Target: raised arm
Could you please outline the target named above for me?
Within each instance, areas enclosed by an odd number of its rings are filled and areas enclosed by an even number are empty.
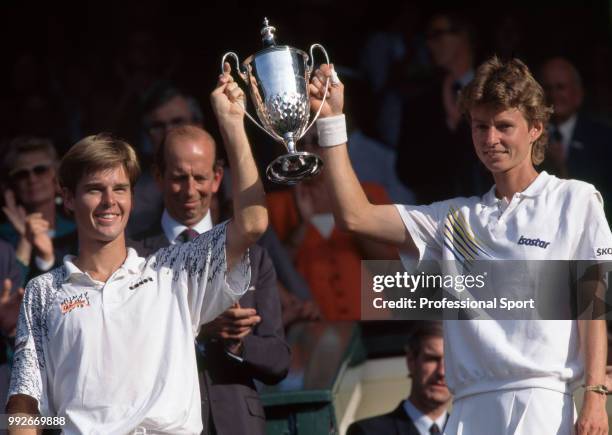
[[[205,339],[212,339],[206,343],[207,356],[215,361],[213,371],[228,371],[238,377],[244,376],[256,379],[267,384],[277,383],[286,376],[290,363],[290,350],[284,338],[281,309],[274,266],[264,249],[255,245],[249,253],[253,275],[251,280],[253,290],[240,300],[240,305],[231,308],[210,323],[203,325],[201,337]]]
[[[325,180],[333,205],[334,216],[337,224],[343,229],[384,242],[393,244],[406,250],[416,252],[416,248],[395,206],[391,205],[374,205],[370,203],[363,190],[352,167],[350,160],[346,143],[318,148],[326,167],[324,174]],[[317,127],[319,127],[319,143],[324,142],[322,124],[336,120],[339,126],[342,121],[344,98],[344,85],[338,81],[329,86],[328,96],[323,105]],[[311,110],[316,111],[321,106],[326,79],[332,77],[332,68],[327,65],[322,65],[320,69],[315,71],[310,87],[311,101]]]
[[[211,101],[221,132],[231,170],[234,216],[229,224],[227,236],[227,258],[229,270],[241,257],[247,248],[257,241],[266,229],[268,224],[268,217],[265,205],[265,194],[249,144],[244,126],[244,111],[245,95],[231,77],[229,64],[225,63],[225,73],[219,77],[216,89],[211,93]]]

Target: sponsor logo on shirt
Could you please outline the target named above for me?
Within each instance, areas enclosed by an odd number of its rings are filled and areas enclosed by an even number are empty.
[[[60,306],[62,314],[64,315],[68,313],[77,308],[82,308],[91,306],[88,297],[88,292],[84,292],[80,294],[66,298],[61,302]]]
[[[547,242],[538,238],[533,239],[527,238],[521,235],[517,245],[520,245],[533,246],[545,249],[549,246],[550,242]]]
[[[130,290],[133,290],[147,283],[148,282],[153,282],[153,278],[149,277],[148,277],[140,280],[129,287]]]
[[[608,255],[612,255],[612,248],[597,248],[596,250],[596,254],[597,256]]]

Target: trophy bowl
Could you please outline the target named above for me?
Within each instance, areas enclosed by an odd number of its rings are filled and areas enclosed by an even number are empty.
[[[277,45],[275,41],[275,28],[268,25],[268,20],[264,18],[264,26],[261,31],[264,48],[240,63],[237,53],[229,52],[222,57],[221,70],[229,57],[235,60],[236,72],[246,86],[260,123],[255,120],[245,108],[245,115],[260,128],[277,141],[283,143],[288,153],[275,158],[267,167],[266,174],[269,180],[281,184],[292,185],[304,179],[312,177],[319,173],[324,162],[316,154],[297,150],[296,143],[312,126],[318,117],[323,103],[310,123],[309,80],[314,67],[313,50],[318,48],[323,53],[327,64],[329,59],[325,50],[320,44],[313,44],[310,48],[310,56],[304,51],[285,45]],[[327,97],[327,82],[323,101]]]

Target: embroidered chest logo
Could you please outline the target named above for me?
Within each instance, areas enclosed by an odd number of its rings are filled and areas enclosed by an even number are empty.
[[[77,308],[82,308],[91,306],[89,301],[88,292],[82,292],[84,293],[66,298],[60,303],[61,313],[64,315],[68,313]]]
[[[140,280],[134,284],[129,287],[130,290],[133,290],[140,286],[145,284],[148,282],[153,282],[153,278],[149,277],[148,277]]]
[[[530,239],[525,237],[521,235],[517,245],[520,245],[533,246],[545,249],[550,245],[550,242],[547,242],[538,238],[534,239]]]

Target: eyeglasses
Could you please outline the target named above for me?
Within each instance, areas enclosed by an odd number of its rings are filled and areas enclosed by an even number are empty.
[[[149,124],[148,129],[151,134],[158,133],[162,134],[171,129],[174,128],[190,124],[192,121],[189,119],[182,117],[171,118],[168,122],[158,121],[154,121]]]
[[[28,179],[32,174],[38,177],[48,174],[51,168],[51,165],[40,164],[35,166],[31,168],[21,168],[9,173],[9,178],[14,181],[22,181]]]

